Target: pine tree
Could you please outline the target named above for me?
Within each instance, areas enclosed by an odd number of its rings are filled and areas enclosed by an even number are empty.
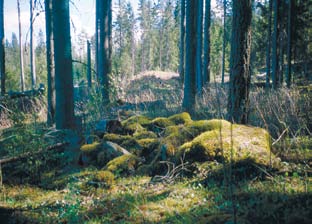
[[[6,77],[5,72],[5,43],[4,24],[4,1],[2,0],[0,2],[0,42],[1,40],[0,47],[0,76],[1,84],[0,82],[1,87],[0,94],[3,95],[4,95],[6,91],[5,84]]]

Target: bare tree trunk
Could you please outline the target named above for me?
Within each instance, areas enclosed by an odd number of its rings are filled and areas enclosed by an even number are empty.
[[[233,1],[233,14],[232,31],[231,44],[230,67],[230,84],[228,106],[228,117],[231,122],[241,123],[246,124],[248,121],[249,93],[250,79],[250,62],[251,40],[251,29],[252,7],[252,0],[242,0],[238,1]]]
[[[226,15],[227,5],[227,1],[225,0],[223,0],[223,17],[224,15],[223,22],[223,39],[222,56],[222,75],[221,73],[222,84],[224,84],[225,67],[225,58],[226,42]]]
[[[210,81],[210,33],[211,15],[211,0],[206,0],[205,3],[205,17],[204,36],[204,56],[203,75],[203,84],[209,83]]]
[[[53,27],[53,5],[52,0],[45,0],[45,4],[46,32],[46,52],[47,68],[48,90],[47,95],[48,93],[48,100],[47,98],[48,104],[47,122],[50,126],[51,125],[55,124],[55,112],[56,108],[55,89],[55,73],[54,58]]]
[[[87,41],[87,75],[88,85],[88,89],[91,89],[92,87],[92,83],[91,68],[91,45],[90,41]]]
[[[272,85],[274,89],[276,89],[278,84],[278,51],[277,47],[278,37],[278,10],[279,6],[278,1],[280,0],[273,0],[274,2],[274,28],[272,42]]]
[[[270,87],[271,71],[271,44],[272,36],[271,38],[272,32],[271,33],[272,27],[272,0],[269,0],[269,9],[268,14],[269,12],[268,19],[268,25],[267,42],[267,47],[266,64],[266,88],[268,88]]]
[[[22,35],[21,25],[20,4],[20,0],[17,0],[18,17],[19,29],[19,38],[20,56],[20,77],[21,91],[24,92],[25,90],[25,83],[24,70],[23,53]]]
[[[35,88],[36,86],[36,72],[35,55],[34,38],[34,25],[33,27],[34,21],[34,9],[35,7],[34,0],[30,0],[30,69],[32,84],[32,88]]]
[[[196,83],[197,93],[200,97],[202,94],[203,81],[202,74],[202,44],[203,24],[203,0],[198,0],[197,15],[198,16],[197,21],[197,25],[196,36],[197,40],[196,53]]]
[[[195,109],[195,105],[196,83],[196,52],[197,40],[196,36],[197,16],[196,16],[198,5],[198,0],[187,0],[186,3],[186,48],[185,69],[184,92],[183,104],[182,106],[184,110],[190,113],[193,113]]]
[[[75,129],[74,105],[73,86],[72,63],[70,28],[69,0],[65,0],[61,1],[57,0],[53,0],[53,33],[54,37],[55,63],[55,78],[56,100],[56,115],[55,113],[56,127],[58,129]]]
[[[181,0],[180,2],[181,12],[180,31],[180,44],[179,48],[180,52],[179,59],[179,70],[180,78],[183,84],[184,80],[184,73],[185,75],[184,67],[185,57],[184,53],[185,47],[185,0]]]
[[[287,88],[290,88],[291,84],[291,62],[292,56],[291,58],[292,46],[292,8],[293,0],[289,0],[288,3],[288,13],[287,30],[287,65],[286,78]]]
[[[5,87],[5,81],[6,77],[5,70],[5,42],[4,23],[4,0],[0,0],[0,42],[1,40],[0,47],[0,71],[1,85],[1,89],[0,93],[1,95],[5,95],[6,90]]]

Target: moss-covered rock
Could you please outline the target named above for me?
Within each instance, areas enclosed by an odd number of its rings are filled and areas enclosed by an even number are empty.
[[[94,178],[94,180],[103,184],[108,187],[112,186],[113,185],[115,181],[114,182],[115,177],[113,173],[109,171],[101,170],[97,172]]]
[[[154,132],[158,133],[162,131],[166,128],[170,126],[172,126],[176,124],[167,118],[163,117],[159,117],[154,119],[153,119],[148,126],[148,129]]]
[[[116,158],[108,162],[105,168],[115,174],[128,174],[133,173],[137,165],[140,160],[138,157],[131,154],[127,154],[129,155],[123,155]]]
[[[80,147],[80,150],[85,153],[89,153],[94,151],[100,147],[101,145],[101,143],[99,142],[95,142],[91,144],[85,144]]]
[[[180,147],[177,156],[181,156],[184,152],[190,161],[198,161],[202,162],[207,160],[222,159],[228,161],[232,160],[237,161],[248,159],[253,159],[255,162],[266,165],[270,164],[270,159],[274,158],[271,152],[271,142],[269,133],[263,129],[254,127],[250,127],[242,125],[232,125],[232,127],[225,121],[221,121],[222,125],[221,130],[219,125],[214,126],[217,128],[202,133],[191,141],[187,142]],[[220,122],[214,121],[215,124],[221,123]]]
[[[142,131],[138,131],[133,134],[133,137],[137,140],[145,139],[149,138],[147,139],[152,139],[157,138],[157,136],[154,132],[145,130],[140,130]]]
[[[188,112],[184,112],[182,113],[173,115],[167,118],[176,125],[183,124],[185,124],[192,121],[191,117]]]

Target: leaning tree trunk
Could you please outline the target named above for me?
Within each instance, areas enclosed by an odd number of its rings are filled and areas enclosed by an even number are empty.
[[[278,84],[278,51],[277,47],[278,37],[278,9],[279,7],[278,2],[279,0],[273,0],[274,2],[274,26],[272,42],[272,85],[273,89],[276,89]]]
[[[197,18],[196,14],[198,5],[198,0],[187,0],[186,3],[186,48],[185,69],[184,92],[183,104],[182,106],[184,110],[190,113],[194,113],[195,101],[196,85],[195,81],[196,69],[196,49],[197,43],[196,32]]]
[[[35,4],[34,0],[30,0],[30,69],[32,84],[32,88],[35,88],[36,84],[36,72],[35,55],[34,38],[34,25],[33,27],[34,21],[34,12]]]
[[[292,8],[293,0],[289,0],[288,5],[288,13],[287,30],[287,62],[286,79],[286,83],[288,88],[290,88],[291,84],[291,61],[292,43]]]
[[[272,0],[269,0],[269,9],[268,14],[269,12],[268,19],[268,24],[267,43],[267,47],[266,64],[266,88],[268,88],[270,87],[271,71],[271,40],[272,40],[271,36],[272,32],[271,33],[272,19]]]
[[[55,78],[56,100],[56,112],[55,116],[57,129],[72,129],[75,127],[74,116],[74,107],[73,86],[72,63],[71,47],[70,28],[69,0],[53,0],[53,24],[54,46],[55,53],[54,57],[55,63]]]
[[[1,87],[0,94],[3,95],[4,95],[6,91],[5,88],[5,50],[5,43],[4,24],[4,0],[0,0],[0,42],[1,40],[0,47],[0,69]]]
[[[223,22],[223,38],[222,55],[222,70],[221,79],[222,84],[224,84],[225,68],[225,59],[226,43],[226,15],[227,5],[227,1],[225,0],[223,0],[223,17],[224,15]]]
[[[180,50],[179,59],[179,70],[180,78],[183,84],[184,80],[184,73],[185,75],[184,67],[185,57],[184,53],[185,47],[185,0],[181,0],[180,6],[181,8],[181,13],[180,30],[180,41],[179,52]]]
[[[21,22],[20,4],[20,0],[17,0],[18,18],[19,33],[19,37],[20,59],[20,79],[21,91],[24,92],[25,90],[25,85],[24,70],[23,53],[22,35]]]
[[[197,37],[196,56],[196,83],[197,93],[200,97],[202,94],[203,81],[202,76],[202,42],[203,26],[202,21],[203,23],[203,0],[198,0],[197,12],[196,39]]]
[[[55,124],[55,103],[56,105],[55,98],[55,76],[54,55],[53,30],[53,13],[52,15],[53,9],[53,5],[52,0],[45,0],[45,10],[46,32],[46,49],[47,71],[47,79],[48,81],[47,86],[48,84],[47,97],[48,105],[47,122],[50,126],[51,125]]]
[[[233,14],[232,31],[231,44],[230,67],[230,84],[228,104],[228,117],[231,122],[241,123],[246,124],[248,120],[249,93],[250,79],[250,62],[251,40],[251,29],[252,7],[252,0],[242,0],[238,1],[233,1]]]
[[[204,36],[204,54],[203,73],[203,84],[209,83],[210,81],[210,34],[211,16],[211,0],[206,0],[205,3],[205,17]]]

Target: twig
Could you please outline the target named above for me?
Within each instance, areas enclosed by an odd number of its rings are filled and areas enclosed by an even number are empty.
[[[286,128],[278,138],[278,139],[273,142],[272,145],[272,146],[278,143],[284,135],[288,130],[288,128]]]

